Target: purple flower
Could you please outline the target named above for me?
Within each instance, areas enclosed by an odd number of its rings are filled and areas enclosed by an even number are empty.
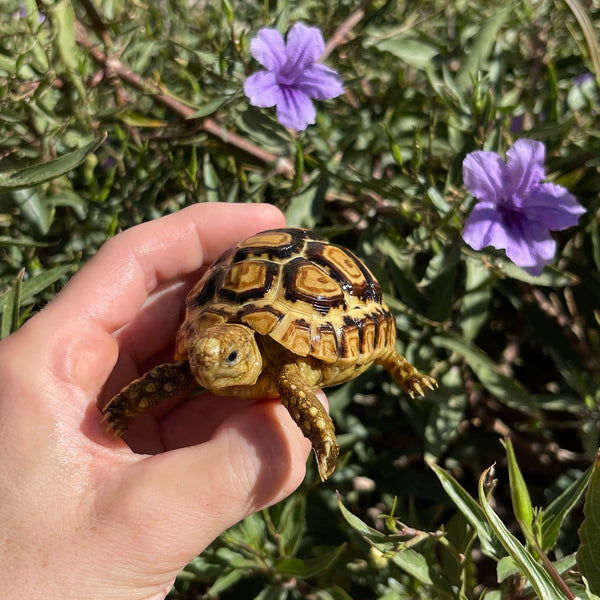
[[[552,239],[550,231],[562,230],[577,224],[578,217],[586,211],[564,187],[550,183],[543,183],[545,148],[541,142],[521,138],[508,150],[506,163],[495,153],[484,151],[476,151],[467,155],[463,163],[463,177],[466,187],[479,200],[466,220],[462,238],[476,251],[488,246],[505,250],[509,259],[532,275],[540,275],[545,265],[552,262],[556,251],[556,242]]]
[[[287,35],[287,45],[278,30],[267,28],[260,29],[251,43],[251,55],[268,70],[250,75],[244,85],[244,90],[252,105],[259,107],[277,107],[277,118],[284,126],[298,130],[303,130],[316,119],[316,112],[311,99],[321,100],[333,98],[341,94],[343,90],[341,78],[335,71],[316,62],[326,47],[321,33],[318,28],[296,23]]]

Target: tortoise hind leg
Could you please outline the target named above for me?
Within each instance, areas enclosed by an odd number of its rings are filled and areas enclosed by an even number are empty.
[[[102,409],[103,417],[102,421],[108,421],[108,429],[113,431],[115,436],[121,436],[137,416],[150,408],[182,394],[192,388],[196,383],[192,375],[187,360],[176,363],[165,363],[157,366],[139,378],[133,381],[108,402]]]
[[[435,379],[430,376],[420,372],[403,356],[394,350],[391,350],[387,355],[377,360],[377,363],[382,365],[392,376],[401,387],[412,397],[416,395],[420,396],[424,396],[426,387],[433,390],[437,387],[437,383]]]
[[[317,397],[303,379],[298,364],[288,364],[283,367],[276,380],[276,385],[281,401],[305,436],[310,440],[317,460],[318,471],[322,481],[326,480],[334,471],[339,448],[335,435],[335,430],[333,422]]]

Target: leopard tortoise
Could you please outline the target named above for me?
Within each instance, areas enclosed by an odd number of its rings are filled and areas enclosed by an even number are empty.
[[[126,387],[103,407],[104,420],[116,435],[121,435],[137,415],[151,407],[182,394],[198,384],[218,395],[257,398],[279,397],[303,433],[312,443],[321,479],[325,480],[334,470],[339,449],[332,420],[314,393],[316,389],[342,383],[358,376],[374,363],[382,365],[411,397],[437,385],[433,378],[420,372],[395,350],[396,322],[382,296],[380,285],[368,268],[349,250],[321,239],[313,231],[297,228],[268,230],[252,236],[224,253],[208,270],[188,294],[186,316],[177,334],[175,362],[159,365]]]

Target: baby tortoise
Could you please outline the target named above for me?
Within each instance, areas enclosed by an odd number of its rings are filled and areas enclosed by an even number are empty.
[[[196,383],[218,395],[257,398],[279,397],[303,433],[312,443],[321,479],[325,480],[334,470],[339,450],[333,423],[314,393],[316,389],[345,382],[358,376],[374,363],[382,364],[409,395],[423,395],[425,388],[433,389],[437,384],[433,378],[420,372],[395,350],[396,331],[395,320],[382,296],[380,285],[368,268],[351,251],[321,239],[308,229],[271,229],[254,235],[224,253],[209,269],[188,295],[186,317],[177,334],[175,363],[159,365],[126,387],[103,408],[104,418],[116,435],[121,435],[137,415],[151,407],[183,393]]]

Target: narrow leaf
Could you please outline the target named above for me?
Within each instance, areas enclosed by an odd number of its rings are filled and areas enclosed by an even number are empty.
[[[85,159],[87,155],[95,151],[106,139],[106,134],[102,137],[94,140],[77,150],[68,153],[56,159],[30,167],[18,170],[7,171],[0,173],[0,193],[18,189],[28,188],[53,179],[70,171],[82,163]]]
[[[301,542],[306,529],[306,518],[305,514],[306,508],[306,497],[301,494],[295,494],[288,499],[284,504],[280,517],[278,520],[277,527],[283,551],[287,556],[294,556]]]
[[[396,540],[390,539],[390,537],[370,527],[360,519],[347,510],[338,497],[338,505],[342,514],[346,521],[372,545],[398,566],[425,585],[432,585],[434,580],[438,578],[431,571],[431,566],[425,557],[411,548],[399,548]]]
[[[18,328],[22,286],[22,282],[24,270],[22,269],[8,290],[3,294],[1,299],[2,309],[2,319],[0,325],[0,339],[3,339],[9,335]]]
[[[509,407],[532,416],[539,416],[540,412],[531,395],[520,382],[503,374],[498,367],[482,350],[462,339],[450,335],[434,336],[433,341],[437,346],[446,348],[463,356],[469,366],[477,376],[483,386],[497,399]]]
[[[511,14],[513,8],[511,4],[498,10],[493,13],[479,30],[477,35],[474,39],[473,43],[468,50],[463,64],[457,78],[458,85],[463,88],[468,85],[470,78],[480,69],[482,64],[486,61],[494,46],[498,33]]]
[[[395,548],[396,544],[390,540],[385,534],[369,526],[347,509],[343,504],[338,495],[338,506],[344,518],[355,531],[356,531],[372,544],[379,548],[383,552],[391,551]],[[381,545],[385,545],[385,548],[381,549]]]
[[[431,68],[433,59],[439,53],[436,48],[419,40],[399,36],[395,35],[371,44],[379,50],[385,52],[389,52],[409,65],[423,69]]]
[[[76,42],[75,25],[75,13],[72,3],[68,0],[61,0],[52,7],[52,14],[53,20],[56,24],[57,33],[56,40],[59,54],[69,73],[72,82],[77,90],[82,102],[87,103],[87,94],[82,80],[78,70],[80,52]]]
[[[583,509],[585,518],[579,530],[579,536],[581,543],[577,553],[577,564],[586,584],[587,589],[593,594],[600,595],[600,543],[600,452],[599,452],[591,475]]]
[[[469,523],[477,532],[483,553],[492,558],[499,560],[505,556],[505,551],[494,533],[492,528],[486,519],[484,511],[476,501],[452,476],[439,466],[430,462],[429,465],[438,477],[445,491]]]
[[[536,561],[532,555],[507,528],[491,507],[486,496],[485,483],[491,468],[487,468],[479,480],[479,500],[488,521],[504,547],[517,565],[520,571],[529,581],[540,600],[564,600],[565,596],[551,577]]]
[[[346,547],[345,543],[339,546],[312,558],[302,560],[297,558],[283,558],[276,562],[275,567],[276,572],[283,577],[304,578],[312,577],[330,568],[338,559]]]
[[[64,265],[52,268],[23,282],[22,289],[22,302],[31,298],[47,288],[69,272],[73,271],[73,265]]]
[[[489,283],[491,278],[489,269],[485,267],[482,261],[466,256],[464,260],[466,292],[461,303],[460,310],[461,318],[457,321],[460,325],[464,336],[470,343],[476,338],[483,326],[490,316],[490,304],[492,297],[492,287]]]
[[[540,513],[537,520],[540,532],[540,543],[541,547],[545,552],[551,550],[554,546],[558,538],[561,526],[566,516],[577,503],[584,492],[589,482],[593,472],[593,468],[590,468],[578,479],[572,483],[556,498],[544,509]]]
[[[527,539],[531,540],[533,537],[533,509],[528,490],[520,469],[518,465],[511,440],[508,438],[503,441],[507,456],[509,476],[509,484],[513,510],[518,521]]]
[[[203,173],[203,181],[206,191],[206,199],[210,202],[220,202],[224,201],[224,193],[222,184],[210,158],[209,154],[205,153],[203,160],[202,175]]]
[[[225,591],[237,583],[239,580],[248,575],[248,570],[244,569],[233,569],[226,572],[217,579],[207,591],[206,593],[208,597],[215,597],[219,594]]]

